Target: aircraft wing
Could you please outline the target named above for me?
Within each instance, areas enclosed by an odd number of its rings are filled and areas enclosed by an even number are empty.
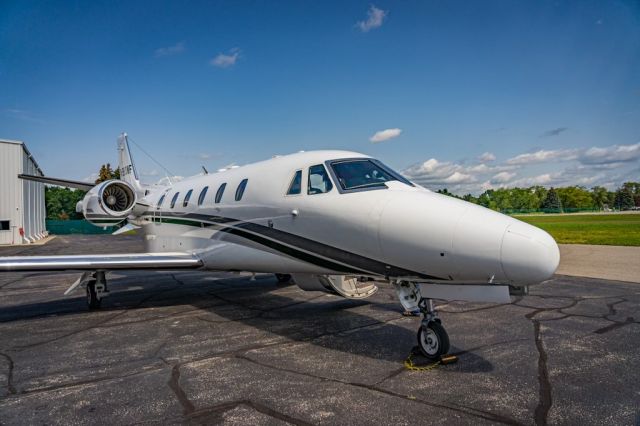
[[[90,190],[96,185],[91,183],[58,178],[53,178],[49,177],[32,175],[24,174],[20,174],[17,176],[21,179],[39,182],[55,185],[72,188],[80,189],[86,191]]]
[[[99,270],[108,270],[163,269],[195,269],[202,266],[202,261],[195,254],[180,252],[173,253],[149,253],[127,254],[113,254],[54,256],[36,256],[0,257],[0,272],[27,271],[41,271],[88,270],[94,271]]]

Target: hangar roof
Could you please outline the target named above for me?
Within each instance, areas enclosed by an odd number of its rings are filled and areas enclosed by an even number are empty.
[[[34,164],[39,173],[43,176],[44,176],[44,174],[37,162],[33,156],[28,149],[26,145],[23,141],[10,140],[6,139],[0,139],[0,143],[5,143],[10,144],[21,145],[24,151],[27,156]]]

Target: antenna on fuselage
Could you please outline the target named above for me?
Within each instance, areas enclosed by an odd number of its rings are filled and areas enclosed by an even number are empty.
[[[208,175],[209,173],[207,169],[206,169],[204,165],[201,166],[203,171],[205,175]]]

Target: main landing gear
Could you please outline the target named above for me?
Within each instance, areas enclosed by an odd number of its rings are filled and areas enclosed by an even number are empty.
[[[86,288],[87,304],[89,309],[91,310],[100,309],[102,299],[108,295],[107,283],[104,271],[96,271],[86,282]]]
[[[432,299],[424,298],[420,293],[420,289],[415,283],[404,281],[400,281],[395,283],[396,290],[401,303],[405,310],[410,312],[418,308],[423,317],[417,336],[418,346],[421,352],[426,358],[434,360],[440,360],[443,355],[446,355],[449,349],[449,339],[446,331],[437,315]]]

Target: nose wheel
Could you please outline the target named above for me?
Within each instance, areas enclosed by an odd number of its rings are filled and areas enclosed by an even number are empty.
[[[418,305],[423,316],[422,322],[417,334],[418,346],[421,352],[427,359],[438,360],[444,355],[448,353],[450,344],[448,335],[440,320],[437,316],[432,299],[421,298]]]
[[[434,360],[438,360],[449,351],[449,340],[445,328],[439,323],[434,321],[426,325],[423,324],[418,331],[417,339],[419,348],[422,354],[427,358]]]

